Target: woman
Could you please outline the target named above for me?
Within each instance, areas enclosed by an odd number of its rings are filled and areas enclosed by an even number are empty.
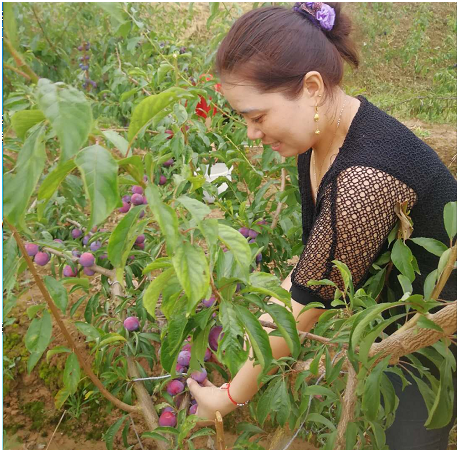
[[[336,3],[297,3],[292,10],[280,7],[268,7],[252,10],[237,20],[221,44],[216,57],[216,71],[220,76],[223,94],[233,108],[247,120],[247,135],[252,140],[260,140],[284,157],[297,157],[299,181],[302,202],[303,240],[305,247],[298,264],[281,286],[291,291],[293,311],[300,331],[310,331],[324,309],[311,309],[299,315],[305,304],[319,300],[327,310],[334,297],[334,288],[329,286],[306,286],[310,279],[331,279],[341,288],[343,281],[331,261],[337,259],[347,264],[352,273],[354,284],[357,288],[364,282],[372,264],[385,249],[388,235],[396,223],[395,205],[406,200],[414,226],[413,236],[435,238],[449,245],[449,240],[443,226],[443,207],[448,202],[456,200],[456,181],[432,149],[420,140],[400,122],[381,111],[361,95],[356,98],[346,95],[339,86],[342,79],[344,60],[358,68],[358,55],[350,38],[351,22],[341,11],[341,5]],[[389,448],[446,448],[449,428],[427,431],[423,426],[428,414],[417,386],[412,385],[415,391],[401,391],[400,383],[392,377],[400,403],[393,426],[386,433]],[[213,420],[217,409],[224,415],[251,399],[259,388],[256,381],[262,368],[247,361],[228,387],[217,388],[209,382],[203,388],[190,379],[187,383],[198,404],[198,416]],[[436,268],[439,259],[410,243],[423,277]],[[289,355],[289,349],[282,337],[269,337],[274,359]],[[441,294],[441,299],[456,300],[455,273]],[[389,281],[395,296],[401,296],[395,272]],[[424,278],[418,277],[413,284],[414,293],[422,293]],[[413,413],[405,406],[423,405]],[[270,315],[263,315],[260,319],[270,321]]]

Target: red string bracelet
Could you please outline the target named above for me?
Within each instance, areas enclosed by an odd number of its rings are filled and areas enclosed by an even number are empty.
[[[221,389],[225,389],[227,390],[227,394],[231,402],[237,406],[244,406],[248,404],[250,402],[248,401],[244,402],[246,403],[237,403],[231,396],[229,392],[230,387],[230,383],[226,383],[219,388]]]

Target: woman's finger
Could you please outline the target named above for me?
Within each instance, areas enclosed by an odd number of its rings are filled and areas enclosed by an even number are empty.
[[[216,389],[216,386],[206,378],[203,382],[203,386],[208,387],[215,387]]]
[[[201,387],[200,386],[196,381],[190,378],[187,379],[187,384],[190,391],[193,397],[198,403],[199,405],[200,398],[199,391]]]

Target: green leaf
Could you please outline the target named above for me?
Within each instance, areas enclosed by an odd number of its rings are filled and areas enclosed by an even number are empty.
[[[244,331],[238,318],[233,304],[225,300],[220,303],[219,312],[220,320],[223,327],[223,336],[219,344],[218,355],[218,359],[226,364],[233,378],[246,361],[248,357],[248,350],[244,351],[238,339],[244,337]]]
[[[352,281],[352,275],[347,265],[337,260],[333,260],[332,262],[338,269],[339,270],[345,286],[345,293],[347,292],[347,288],[351,289],[350,290],[351,295],[352,297],[354,293],[354,289]]]
[[[101,337],[101,333],[92,325],[88,323],[77,321],[75,321],[74,324],[77,329],[83,334],[86,336],[88,341],[93,341],[100,338]]]
[[[276,414],[276,419],[278,423],[283,427],[290,417],[291,406],[289,394],[287,388],[286,381],[284,378],[280,378],[276,387],[276,391],[273,396],[272,403],[272,409]]]
[[[257,318],[246,308],[237,304],[234,308],[240,322],[244,325],[250,340],[251,345],[258,360],[264,371],[268,370],[271,364],[273,357],[268,335],[261,325]]]
[[[456,236],[457,230],[457,202],[450,202],[445,205],[444,210],[444,218],[445,228],[451,241]]]
[[[326,387],[317,385],[313,385],[306,387],[304,391],[303,390],[303,395],[319,395],[324,396],[328,398],[332,401],[338,400],[338,396],[330,389]]]
[[[50,293],[51,297],[58,308],[65,314],[68,303],[68,296],[67,292],[65,288],[61,282],[49,276],[45,276],[43,279],[46,287]]]
[[[224,243],[226,247],[230,250],[243,273],[243,275],[248,275],[249,266],[252,259],[251,250],[246,238],[236,230],[231,227],[224,224],[218,224],[218,234],[220,241]]]
[[[125,342],[127,341],[127,339],[119,334],[114,333],[110,333],[105,336],[97,346],[98,350],[99,349],[106,345],[111,344],[118,341]]]
[[[46,357],[46,361],[49,363],[50,358],[56,354],[63,353],[72,353],[72,351],[68,348],[64,346],[57,346],[47,352]]]
[[[39,187],[38,194],[38,200],[50,199],[59,186],[62,182],[67,176],[76,166],[75,162],[72,160],[70,160],[58,166],[48,173],[46,177]]]
[[[322,424],[326,426],[332,431],[336,430],[336,427],[331,421],[320,414],[316,413],[310,413],[308,416],[306,421],[309,422],[317,423]]]
[[[174,256],[172,258],[172,262],[174,266],[177,277],[189,301],[187,312],[191,314],[199,301],[206,295],[210,282],[209,266],[204,252],[202,248],[192,245],[187,242],[183,242],[176,247]]]
[[[450,256],[452,248],[448,248],[442,255],[440,258],[438,266],[438,274],[441,275],[445,268]]]
[[[271,296],[277,299],[285,304],[289,307],[291,307],[291,297],[290,292],[282,288],[279,279],[275,276],[268,273],[260,272],[254,272],[250,274],[249,281],[249,286],[242,291],[242,293],[247,292],[256,292]]]
[[[386,272],[386,268],[382,268],[384,269],[379,270],[376,274],[368,278],[363,287],[368,295],[375,299],[378,297],[384,286]]]
[[[29,307],[26,311],[27,315],[29,318],[29,320],[33,319],[33,317],[35,317],[37,313],[41,312],[47,306],[46,303],[42,303],[44,304],[34,305]]]
[[[440,368],[440,382],[432,408],[429,411],[429,416],[424,426],[429,429],[437,429],[445,427],[450,422],[453,412],[454,389],[453,385],[451,368],[448,362],[444,361]]]
[[[264,307],[266,311],[271,317],[278,328],[278,330],[284,338],[289,348],[292,353],[292,357],[296,359],[300,352],[301,346],[299,338],[295,320],[292,313],[285,308],[277,304],[273,303],[274,304],[266,304]]]
[[[8,174],[4,174],[3,213],[11,223],[17,226],[22,224],[29,201],[33,193],[44,168],[46,157],[44,142],[44,127],[39,127],[32,133],[28,137],[19,153],[16,165],[17,171],[16,175]]]
[[[125,169],[139,184],[142,183],[143,185],[143,178],[144,170],[141,157],[137,155],[122,159],[117,161],[119,167]]]
[[[346,428],[345,436],[346,444],[345,450],[354,450],[357,440],[358,428],[356,423],[354,422],[349,422],[351,423],[347,423]]]
[[[149,124],[153,127],[162,119],[168,115],[171,111],[173,104],[181,99],[192,99],[196,96],[181,88],[173,87],[158,94],[150,96],[141,101],[134,109],[132,114],[128,132],[128,141],[132,142],[140,130]]]
[[[171,277],[175,272],[174,268],[169,268],[154,279],[149,285],[145,291],[143,298],[143,305],[147,312],[156,320],[155,310],[160,294],[165,286],[170,280]]]
[[[432,329],[436,331],[443,332],[443,330],[440,325],[437,324],[424,316],[421,316],[418,321],[417,324],[419,327],[428,329]]]
[[[411,240],[418,245],[422,247],[431,253],[439,257],[441,256],[443,252],[447,249],[447,246],[443,243],[437,240],[429,238],[424,238],[420,237],[418,238],[412,238]]]
[[[411,283],[414,281],[415,277],[414,270],[412,264],[412,253],[409,247],[404,243],[402,239],[398,239],[394,244],[391,254],[391,259],[395,266],[402,274],[408,278]]]
[[[165,257],[163,258],[159,258],[149,264],[143,269],[142,274],[146,274],[156,269],[159,269],[168,268],[172,267],[172,263],[170,259],[171,258]]]
[[[27,370],[29,375],[32,370],[50,343],[52,332],[52,326],[51,317],[48,311],[45,310],[41,318],[36,318],[32,320],[25,337],[25,345],[27,349],[31,354],[27,364]]]
[[[17,34],[17,24],[13,9],[14,3],[12,2],[5,2],[3,5],[3,20],[4,32],[12,45],[15,49],[19,49],[19,42]]]
[[[107,450],[113,450],[113,446],[114,438],[117,433],[125,421],[128,415],[125,415],[119,419],[113,424],[111,425],[104,435],[104,439],[106,443]],[[101,4],[100,2],[99,5]]]
[[[434,270],[428,274],[424,282],[423,293],[424,291],[424,299],[426,300],[430,300],[432,294],[436,284],[437,277],[438,271]]]
[[[106,131],[102,131],[102,133],[106,139],[114,145],[120,152],[123,156],[125,156],[128,150],[128,141],[123,137],[116,132],[112,130],[104,130]],[[129,153],[127,156],[128,158],[132,153],[131,149]]]
[[[214,430],[210,428],[203,428],[191,435],[189,439],[191,440],[198,437],[205,436],[213,436],[216,434],[215,430]]]
[[[183,205],[198,222],[203,221],[204,217],[210,214],[211,210],[207,205],[195,199],[185,196],[181,196],[176,200]]]
[[[168,372],[171,372],[173,367],[175,369],[176,362],[184,337],[184,333],[187,323],[182,315],[177,315],[171,319],[168,325],[167,333],[161,344],[161,351],[160,358],[162,367]]]
[[[109,216],[120,201],[120,197],[118,189],[118,167],[117,163],[110,153],[104,148],[98,145],[95,145],[82,149],[75,158],[75,162],[81,172],[86,194],[91,202],[91,216],[88,228],[101,223]]]
[[[23,110],[15,112],[11,118],[11,125],[17,136],[23,141],[28,130],[41,121],[45,120],[43,113],[39,110]]]
[[[60,82],[54,83],[47,79],[41,78],[38,82],[36,96],[39,108],[48,120],[59,139],[61,146],[61,151],[60,162],[62,163],[68,160],[74,156],[84,144],[92,127],[93,119],[91,107],[84,94],[72,87],[67,86]]]
[[[118,2],[96,2],[95,4],[101,8],[111,16],[117,21],[122,24],[129,20],[129,16],[127,14],[123,9],[123,4]],[[112,448],[108,448],[109,450]]]
[[[381,388],[381,380],[383,372],[386,368],[392,356],[387,356],[374,367],[366,378],[365,381],[362,402],[362,409],[365,413],[366,417],[369,421],[374,421],[376,419],[381,402],[380,394]]]
[[[403,275],[399,274],[397,276],[403,290],[404,294],[408,293],[411,294],[413,290],[411,283],[407,277]]]
[[[114,267],[123,269],[134,244],[136,239],[143,231],[148,220],[145,220],[138,222],[138,218],[143,207],[144,206],[135,206],[129,210],[121,220],[111,234],[108,243],[107,250],[108,258]]]
[[[180,241],[180,236],[178,228],[178,219],[174,210],[168,205],[163,203],[158,188],[150,183],[146,189],[146,195],[149,206],[166,239],[167,251],[169,255],[173,254],[173,251]]]
[[[80,366],[77,357],[75,353],[71,353],[67,358],[64,371],[63,378],[64,385],[65,389],[67,389],[70,394],[74,394],[76,392],[80,378]]]
[[[70,394],[67,389],[63,388],[57,392],[57,393],[55,397],[55,405],[56,409],[60,409],[63,405],[67,399],[70,395]]]

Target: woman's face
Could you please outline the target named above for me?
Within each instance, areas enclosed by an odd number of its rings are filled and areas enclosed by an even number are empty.
[[[247,134],[249,139],[254,140],[260,139],[264,145],[271,145],[272,149],[284,157],[291,157],[306,152],[318,138],[315,134],[316,124],[313,119],[315,100],[306,89],[298,100],[288,100],[280,93],[262,93],[253,86],[232,84],[227,80],[222,80],[222,92],[234,110],[245,118],[247,125]]]

